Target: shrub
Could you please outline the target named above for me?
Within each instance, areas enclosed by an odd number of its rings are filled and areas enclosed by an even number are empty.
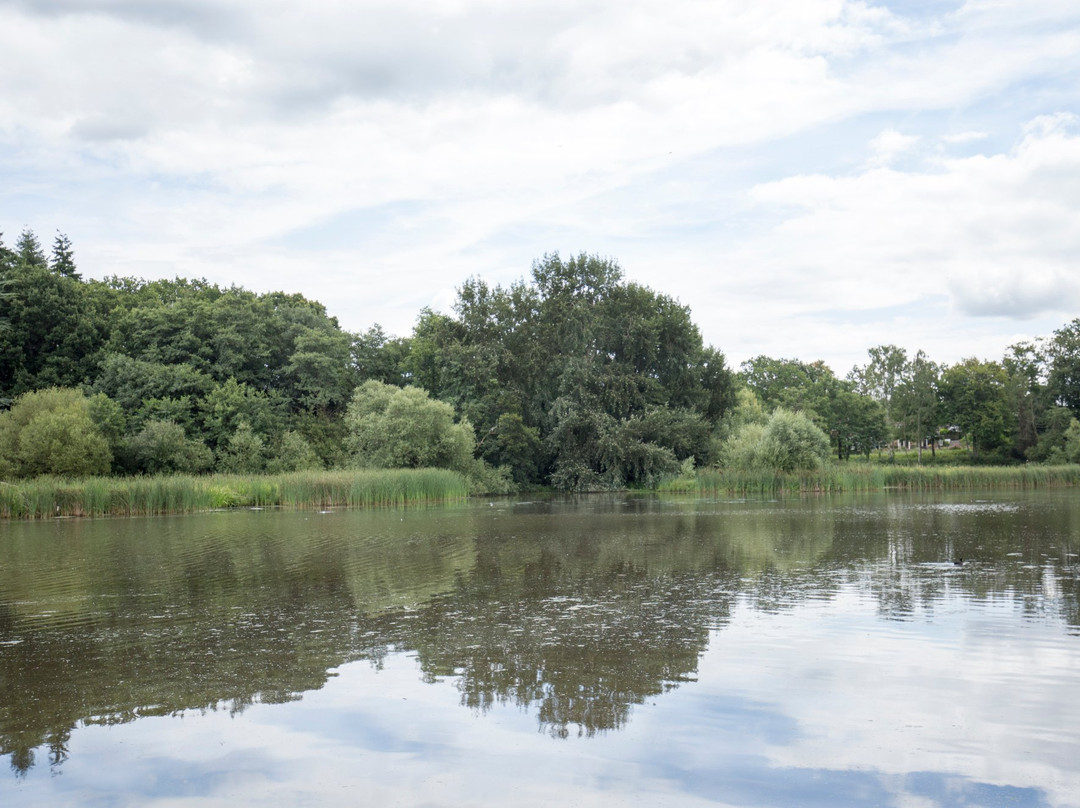
[[[453,422],[453,410],[449,404],[431,399],[425,391],[414,387],[398,388],[370,379],[356,390],[345,417],[348,430],[347,445],[351,452],[354,464],[363,467],[400,468],[448,468],[468,474],[472,466],[475,437],[469,421]]]
[[[826,461],[830,448],[828,436],[804,414],[779,408],[775,411],[764,425],[753,422],[745,423],[722,446],[720,451],[721,463],[726,468],[748,471],[782,471],[786,472],[819,469]]]
[[[152,474],[163,473],[197,473],[207,470],[212,466],[213,458],[211,450],[199,441],[188,438],[182,426],[174,422],[163,420],[152,420],[127,441],[127,451],[132,467],[136,470]]]
[[[91,475],[108,473],[113,458],[107,439],[93,419],[89,401],[80,391],[68,388],[49,388],[24,394],[16,399],[10,411],[0,415],[0,475],[15,477],[30,477],[44,474],[67,475]]]
[[[830,443],[827,435],[805,414],[782,409],[776,410],[770,417],[764,431],[762,457],[767,467],[786,472],[817,469],[825,463],[830,451]]]
[[[289,430],[282,434],[276,451],[267,463],[267,472],[271,474],[318,469],[323,467],[322,462],[313,448],[307,440],[297,432]]]
[[[232,473],[255,473],[262,472],[266,467],[265,444],[261,436],[255,433],[247,422],[241,421],[225,445],[219,451],[218,466],[221,471]]]

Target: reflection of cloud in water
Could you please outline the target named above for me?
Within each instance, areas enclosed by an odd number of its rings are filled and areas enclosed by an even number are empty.
[[[1012,604],[988,604],[974,613],[960,596],[939,604],[934,622],[899,624],[886,633],[877,626],[872,602],[850,590],[834,601],[773,616],[739,608],[702,658],[695,699],[730,698],[731,693],[769,694],[775,711],[790,718],[799,729],[781,742],[769,742],[763,752],[777,779],[798,781],[815,772],[812,782],[832,782],[822,794],[833,793],[836,804],[994,805],[1003,804],[1068,806],[1080,790],[1080,765],[1075,756],[1075,727],[1080,725],[1080,705],[1076,703],[1075,655],[1061,645],[1060,626],[1046,620],[1021,635],[1001,629],[1016,616]],[[890,798],[844,796],[844,788],[872,782]],[[1023,682],[1049,679],[1050,686],[1030,690]],[[811,800],[790,802],[778,796],[774,804],[819,804]],[[873,773],[869,781],[859,773]]]

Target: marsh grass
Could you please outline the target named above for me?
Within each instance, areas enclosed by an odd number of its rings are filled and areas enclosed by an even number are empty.
[[[975,466],[892,466],[873,464],[851,464],[841,466],[831,465],[817,471],[786,473],[770,471],[741,471],[701,470],[693,477],[681,477],[662,484],[659,489],[666,492],[731,493],[735,494],[909,490],[1013,489],[1080,485],[1080,465],[1055,466],[1032,465],[1001,467]]]
[[[237,507],[271,507],[308,508],[396,506],[461,500],[468,496],[468,483],[461,474],[443,469],[376,469],[339,471],[311,471],[263,476],[224,475],[198,476],[169,475],[120,478],[96,477],[77,479],[46,477],[12,483],[0,483],[0,518],[31,519],[65,516],[98,516],[185,513]]]

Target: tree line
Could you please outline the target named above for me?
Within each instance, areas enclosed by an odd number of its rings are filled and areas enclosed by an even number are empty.
[[[472,277],[460,285],[451,315],[424,309],[408,337],[392,337],[376,324],[361,334],[344,331],[321,303],[283,292],[261,294],[198,280],[82,279],[68,236],[58,233],[48,253],[28,228],[9,249],[0,235],[0,407],[0,477],[226,471],[255,473],[342,466],[455,468],[491,490],[540,484],[573,491],[651,485],[668,476],[702,466],[802,468],[823,462],[830,453],[842,461],[902,440],[935,452],[944,430],[955,427],[980,462],[1076,461],[1080,451],[1080,319],[1035,343],[1013,346],[1001,361],[967,360],[947,367],[893,345],[871,348],[868,362],[840,378],[822,363],[757,356],[734,371],[718,349],[705,345],[686,305],[626,279],[616,262],[596,255],[546,256],[534,262],[530,276],[503,288]]]

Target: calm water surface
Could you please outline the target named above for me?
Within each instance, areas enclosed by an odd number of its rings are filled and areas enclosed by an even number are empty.
[[[1075,491],[948,496],[893,495],[760,501],[598,497],[530,502],[498,501],[436,509],[312,512],[241,511],[172,518],[0,523],[0,761],[0,804],[7,806],[339,805],[428,806],[580,805],[883,806],[1080,806],[1080,498]]]

